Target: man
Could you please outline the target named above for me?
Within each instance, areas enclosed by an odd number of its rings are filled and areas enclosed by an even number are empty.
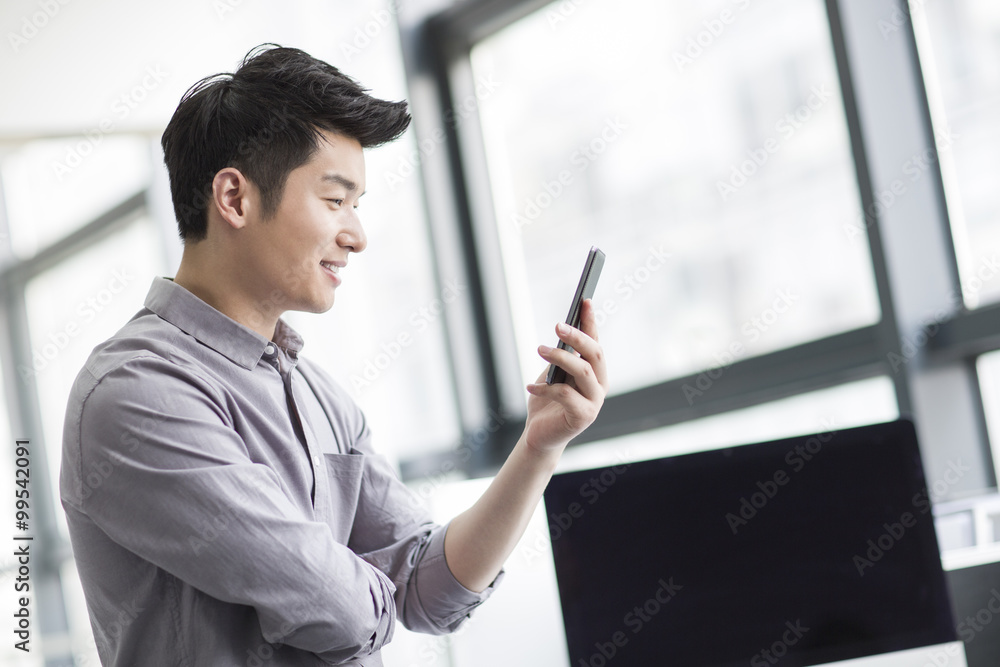
[[[161,139],[184,251],[176,276],[154,280],[143,308],[112,338],[95,348],[72,389],[65,423],[61,494],[100,656],[105,665],[380,665],[379,648],[391,638],[397,617],[409,628],[432,633],[452,632],[491,593],[567,442],[594,421],[606,393],[606,370],[589,301],[580,330],[559,326],[558,335],[580,354],[540,346],[540,356],[573,376],[566,385],[531,384],[526,428],[499,474],[475,505],[445,526],[434,525],[384,459],[374,454],[364,417],[345,391],[317,366],[298,356],[303,340],[279,317],[288,310],[322,313],[331,308],[350,256],[367,246],[356,208],[366,186],[363,149],[397,138],[410,122],[404,104],[375,99],[338,70],[296,49],[262,47],[251,51],[235,73],[203,79],[185,94]]]

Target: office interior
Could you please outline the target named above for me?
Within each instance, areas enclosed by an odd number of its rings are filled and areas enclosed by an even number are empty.
[[[367,190],[361,211],[369,241],[329,313],[285,316],[306,340],[303,353],[323,365],[363,407],[379,446],[442,522],[467,507],[489,482],[524,424],[526,385],[544,368],[535,346],[553,344],[590,245],[608,256],[594,300],[613,385],[599,420],[564,454],[560,474],[905,419],[915,424],[943,567],[948,572],[1000,562],[1000,187],[1000,5],[990,0],[556,0],[289,0],[181,0],[174,2],[7,0],[0,8],[0,79],[5,83],[0,115],[0,415],[2,488],[14,489],[17,439],[29,439],[34,543],[31,653],[0,643],[0,663],[20,667],[100,665],[56,490],[64,408],[70,385],[90,351],[138,311],[153,277],[173,275],[181,254],[158,139],[183,92],[200,77],[233,69],[251,48],[267,41],[300,48],[346,71],[381,98],[408,100],[414,121],[400,141],[366,152]],[[400,629],[384,653],[387,666],[570,665],[552,551],[551,518],[541,504],[507,567],[505,583],[456,636],[430,638]],[[0,618],[12,618],[17,564],[11,548],[0,554]],[[972,587],[965,602],[992,619],[990,589]],[[15,500],[6,492],[0,506],[5,535],[15,534]],[[991,630],[980,614],[981,631],[959,638],[970,656]]]

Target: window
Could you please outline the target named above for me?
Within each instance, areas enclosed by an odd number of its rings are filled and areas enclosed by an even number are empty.
[[[807,393],[755,406],[661,428],[579,446],[568,450],[559,464],[561,470],[583,469],[613,465],[619,460],[645,460],[755,442],[764,442],[806,433],[816,433],[890,421],[900,417],[892,382],[883,376]]]
[[[980,356],[977,361],[977,368],[985,410],[985,415],[990,439],[996,452],[996,443],[1000,442],[1000,351],[995,351]],[[1000,464],[1000,451],[994,457],[994,465]],[[1000,466],[994,472],[1000,478]]]
[[[152,279],[165,273],[164,253],[159,248],[161,242],[155,226],[143,210],[137,209],[118,231],[30,279],[25,286],[26,307],[32,353],[30,364],[22,364],[18,370],[22,381],[30,375],[37,390],[50,478],[58,481],[61,456],[62,430],[67,402],[72,384],[93,348],[112,335],[140,310]],[[61,510],[55,515],[64,537],[68,540],[64,515]],[[52,484],[54,507],[61,508],[57,484]]]
[[[162,166],[150,150],[182,90],[199,76],[230,67],[250,46],[270,39],[298,46],[340,67],[385,98],[410,100],[415,126],[400,142],[367,153],[367,194],[360,208],[370,248],[352,259],[332,313],[287,316],[307,341],[304,354],[328,370],[362,404],[382,451],[402,461],[406,479],[434,491],[443,520],[476,498],[521,429],[526,383],[543,368],[534,346],[555,341],[551,326],[563,318],[588,246],[602,246],[609,258],[597,295],[603,343],[614,362],[613,388],[600,419],[566,454],[564,467],[597,466],[625,447],[635,459],[821,429],[823,416],[845,426],[909,415],[918,425],[930,479],[958,456],[972,469],[947,494],[972,502],[995,487],[1000,438],[1000,282],[995,277],[1000,236],[994,190],[1000,170],[991,150],[1000,135],[1000,10],[989,0],[942,3],[852,0],[713,0],[709,2],[480,0],[421,3],[369,0],[319,9],[311,3],[174,9],[159,16],[158,39],[141,47],[104,16],[77,14],[74,34],[39,33],[15,63],[25,76],[42,81],[47,60],[101,72],[101,58],[117,64],[123,51],[163,65],[171,104],[160,113],[153,100],[128,122],[151,132],[76,136],[81,120],[38,131],[17,114],[0,111],[0,294],[0,363],[8,380],[0,395],[0,434],[23,430],[39,441],[38,474],[56,480],[65,396],[88,351],[137,311],[153,275],[172,275],[179,255]],[[56,563],[32,573],[47,591],[34,617],[51,620],[28,657],[0,648],[0,662],[37,667],[43,662],[94,664],[97,658],[59,507],[51,505],[46,518]],[[493,601],[470,634],[418,644],[436,665],[511,664],[504,622],[553,621],[555,582],[535,558],[531,576],[510,582],[509,600],[549,593],[528,615]],[[904,202],[875,205],[908,164],[917,170]],[[88,80],[91,110],[121,94]],[[559,665],[557,641],[535,655]],[[525,540],[546,535],[539,511]],[[10,556],[0,558],[0,585],[9,577]],[[457,458],[454,449],[472,443],[476,456]],[[963,308],[950,308],[947,293],[961,294]],[[399,660],[411,658],[401,630]],[[522,551],[510,568],[527,567]]]
[[[480,105],[483,139],[524,381],[533,381],[538,371],[537,343],[553,339],[552,326],[564,316],[587,246],[597,244],[609,257],[596,297],[607,354],[615,363],[615,392],[624,392],[711,367],[735,344],[741,356],[753,356],[878,322],[879,311],[867,242],[842,234],[841,223],[860,207],[838,77],[822,2],[659,2],[631,0],[581,3],[568,16],[561,5],[548,5],[475,44],[470,53],[475,81],[495,80],[495,92]]]
[[[857,1],[672,3],[628,2],[551,3],[527,0],[516,2],[452,3],[437,13],[403,12],[404,45],[412,38],[408,73],[420,142],[444,137],[451,150],[426,153],[422,161],[432,222],[461,230],[434,240],[442,256],[457,246],[471,276],[481,347],[462,359],[487,360],[485,406],[523,416],[523,384],[542,369],[534,347],[554,339],[549,327],[562,318],[589,244],[600,245],[609,256],[596,297],[603,343],[613,364],[613,389],[598,421],[576,444],[601,442],[818,391],[878,377],[891,381],[897,411],[916,420],[932,477],[958,454],[976,463],[952,494],[971,494],[994,486],[993,458],[982,427],[983,405],[969,360],[1000,345],[1000,310],[983,309],[975,319],[956,309],[952,294],[962,294],[952,250],[940,243],[949,222],[939,201],[944,166],[934,159],[893,206],[880,200],[915,154],[935,149],[923,90],[914,89],[911,74],[919,70],[909,25],[895,9]],[[492,457],[469,467],[474,474],[496,469],[517,428],[492,442]],[[900,28],[897,40],[866,28],[888,23]],[[403,467],[416,476],[428,467]]]
[[[996,158],[995,147],[1000,144],[1000,6],[989,0],[955,0],[951,2],[911,2],[910,11],[935,132],[936,153],[928,152],[925,161],[915,164],[912,176],[919,177],[925,164],[939,163],[945,190],[965,303],[970,308],[1000,301],[1000,280],[992,280],[1000,270],[1000,215],[996,203],[996,185],[1000,180],[1000,165]],[[906,17],[901,14],[880,25],[885,39],[895,38]]]
[[[32,141],[22,145],[3,159],[2,173],[13,255],[22,258],[28,258],[47,246],[72,232],[145,187],[150,178],[151,165],[148,143],[144,137],[95,135],[70,138]]]

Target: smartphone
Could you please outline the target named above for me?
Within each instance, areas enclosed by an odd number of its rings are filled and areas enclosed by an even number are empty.
[[[585,299],[592,298],[605,261],[605,254],[596,247],[591,247],[566,320],[566,324],[579,329],[582,305]],[[567,376],[566,371],[551,363],[546,376],[546,384],[565,383]],[[572,352],[573,348],[560,340],[557,347]]]

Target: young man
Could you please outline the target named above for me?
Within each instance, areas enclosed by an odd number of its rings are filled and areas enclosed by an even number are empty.
[[[374,99],[340,71],[295,49],[266,47],[253,50],[234,74],[205,78],[184,95],[162,138],[184,253],[175,278],[155,278],[143,308],[111,339],[96,347],[73,386],[65,422],[61,495],[100,656],[104,665],[381,665],[380,647],[391,639],[397,618],[411,629],[433,633],[453,632],[492,591],[568,441],[594,421],[607,391],[606,370],[589,302],[579,331],[560,325],[558,335],[580,354],[540,346],[541,359],[562,366],[572,377],[567,385],[530,384],[527,427],[497,477],[475,505],[445,526],[434,525],[373,446],[364,417],[345,391],[317,366],[298,356],[304,342],[279,316],[290,310],[322,313],[331,308],[351,254],[365,250],[366,238],[356,210],[366,185],[363,149],[395,139],[408,127],[405,104]]]

